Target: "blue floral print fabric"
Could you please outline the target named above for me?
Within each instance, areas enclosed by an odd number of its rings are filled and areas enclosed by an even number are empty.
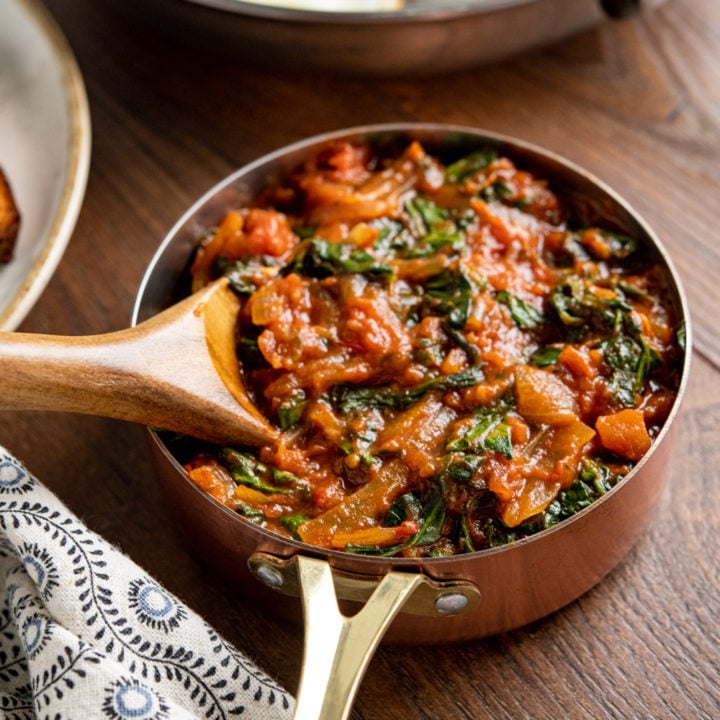
[[[241,717],[245,720],[277,720],[291,717],[293,700],[282,688],[138,566],[83,525],[49,490],[36,480],[17,459],[0,446],[0,717],[9,720],[72,720],[91,718],[101,720],[221,720]]]

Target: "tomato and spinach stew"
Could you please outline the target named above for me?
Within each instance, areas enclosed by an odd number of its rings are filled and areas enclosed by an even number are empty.
[[[391,157],[378,157],[368,144],[339,142],[326,146],[250,206],[232,210],[201,240],[190,271],[194,290],[224,275],[242,300],[236,343],[244,380],[257,406],[281,430],[278,443],[260,448],[200,446],[184,465],[190,480],[248,521],[312,545],[363,554],[432,557],[477,551],[509,542],[559,523],[609,491],[647,452],[671,410],[677,392],[683,349],[682,333],[668,296],[667,273],[634,238],[613,230],[578,224],[548,183],[493,150],[482,150],[445,164],[415,140]]]

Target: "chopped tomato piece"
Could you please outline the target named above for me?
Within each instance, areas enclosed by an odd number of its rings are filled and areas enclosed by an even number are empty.
[[[639,461],[651,447],[651,439],[646,427],[643,412],[635,409],[625,409],[613,414],[601,416],[596,420],[596,428],[601,442],[604,447],[634,462]]]

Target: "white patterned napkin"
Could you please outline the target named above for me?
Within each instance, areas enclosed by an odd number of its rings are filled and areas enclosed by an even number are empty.
[[[217,720],[241,717],[245,720],[273,720],[291,717],[293,698],[196,615],[125,556],[87,528],[0,445],[0,717],[9,720],[45,719],[50,720],[106,719],[111,720]]]

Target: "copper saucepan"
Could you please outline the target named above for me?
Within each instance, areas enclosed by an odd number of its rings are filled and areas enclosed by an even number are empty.
[[[583,220],[617,228],[639,240],[667,274],[668,295],[679,321],[686,325],[686,350],[679,391],[669,417],[649,452],[617,486],[590,506],[550,529],[501,547],[451,557],[418,559],[369,557],[316,548],[272,533],[244,520],[197,488],[181,469],[182,443],[151,431],[160,480],[186,534],[192,537],[194,548],[221,576],[284,616],[297,617],[304,607],[306,644],[303,672],[295,717],[346,718],[355,691],[373,651],[382,638],[392,642],[448,642],[478,638],[516,628],[552,613],[582,595],[618,564],[638,538],[653,515],[667,471],[677,415],[688,376],[690,331],[685,297],[672,264],[654,233],[621,198],[592,176],[555,155],[518,140],[465,127],[432,124],[366,126],[314,137],[267,155],[231,175],[203,196],[176,224],[158,250],[147,271],[136,301],[133,322],[138,323],[174,302],[182,291],[184,271],[202,232],[215,225],[228,209],[250,203],[263,187],[274,182],[322,146],[339,138],[365,140],[376,146],[404,146],[409,139],[419,139],[430,153],[454,159],[482,147],[493,147],[545,179]],[[356,616],[339,613],[337,599],[345,611],[363,608]]]

